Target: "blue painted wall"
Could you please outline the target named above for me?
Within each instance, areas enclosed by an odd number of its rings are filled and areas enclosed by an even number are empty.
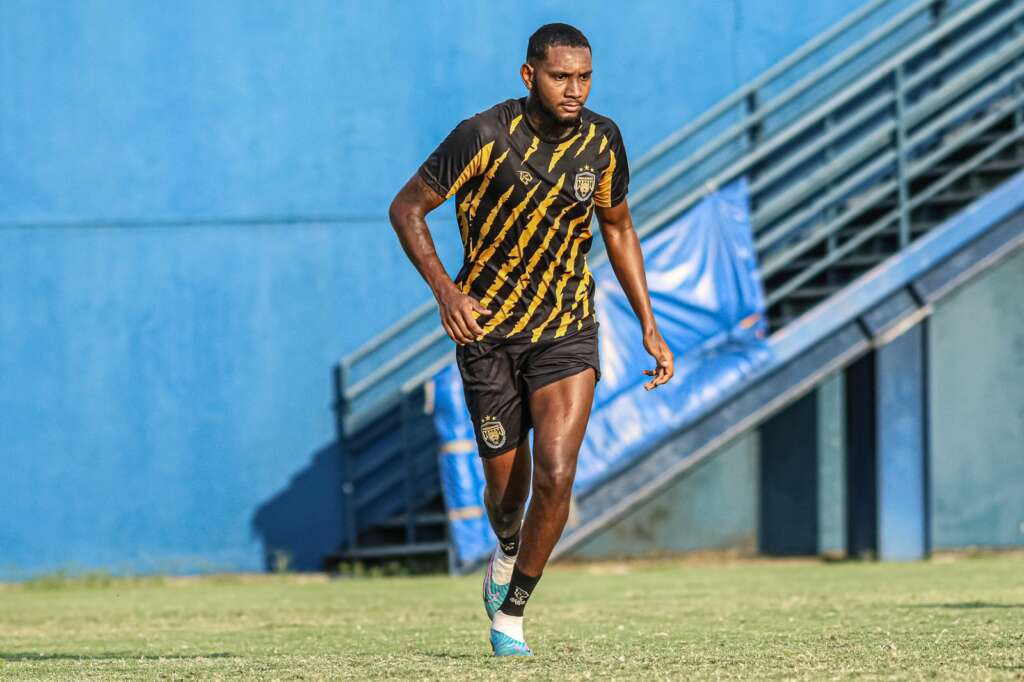
[[[392,193],[458,120],[522,90],[516,73],[530,32],[544,21],[565,20],[582,27],[594,44],[596,76],[591,105],[619,121],[633,157],[856,7],[860,1],[710,0],[674,5],[659,2],[517,3],[303,2],[140,2],[116,0],[63,3],[6,0],[0,4],[0,447],[4,494],[0,496],[0,577],[21,577],[60,568],[182,572],[261,568],[278,539],[300,537],[291,565],[310,568],[340,540],[331,368],[338,358],[429,296],[382,217]],[[451,268],[461,255],[449,208],[433,221],[442,256]]]

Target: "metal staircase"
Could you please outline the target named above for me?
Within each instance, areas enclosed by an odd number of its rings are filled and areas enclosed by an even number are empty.
[[[779,331],[838,293],[874,267],[903,250],[1024,167],[1024,0],[872,1],[672,135],[634,163],[631,206],[641,238],[666,226],[713,188],[745,175],[750,180],[752,220],[772,331]],[[432,300],[340,362],[338,386],[339,428],[344,435],[347,544],[338,559],[396,558],[443,553],[446,544],[436,460],[437,448],[428,415],[431,399],[427,379],[453,357],[453,347],[439,326]],[[590,262],[605,257],[596,242]]]

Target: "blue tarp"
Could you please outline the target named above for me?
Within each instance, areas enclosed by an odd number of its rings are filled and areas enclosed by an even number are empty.
[[[626,466],[660,440],[693,422],[708,404],[746,378],[769,359],[762,287],[758,275],[749,217],[747,181],[744,177],[706,197],[678,220],[642,242],[648,284],[659,329],[676,357],[676,378],[651,392],[642,387],[650,379],[641,370],[654,368],[654,361],[644,348],[640,326],[607,260],[594,269],[602,378],[598,384],[589,425],[580,454],[573,494],[580,496]],[[482,508],[483,477],[457,367],[450,365],[436,375],[435,423],[442,441],[441,468],[444,494],[459,563],[472,563],[487,554],[495,543]]]

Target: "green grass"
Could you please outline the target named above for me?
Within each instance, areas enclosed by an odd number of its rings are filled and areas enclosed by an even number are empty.
[[[486,618],[479,600],[479,578],[409,577],[333,580],[296,576],[218,576],[201,579],[51,579],[0,587],[0,679],[501,679],[754,679],[911,679],[934,678],[1024,679],[1024,554],[1011,554],[899,564],[798,561],[671,561],[550,567],[527,610],[527,637],[538,656],[530,660],[494,660],[489,655]]]

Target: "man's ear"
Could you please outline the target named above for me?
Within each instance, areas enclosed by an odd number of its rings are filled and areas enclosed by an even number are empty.
[[[532,91],[534,72],[533,66],[528,63],[524,63],[521,67],[520,74],[525,87],[528,91]]]

